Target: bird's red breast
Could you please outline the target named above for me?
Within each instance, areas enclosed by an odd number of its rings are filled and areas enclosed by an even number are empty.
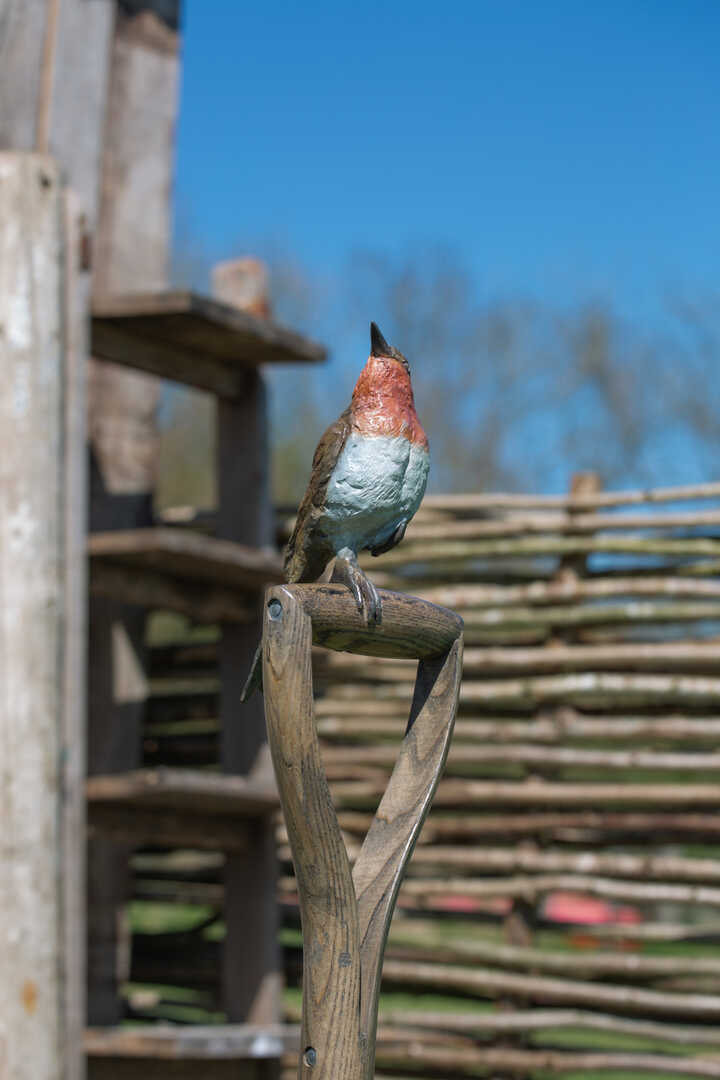
[[[353,392],[351,406],[352,426],[360,434],[370,436],[403,436],[416,445],[428,447],[427,437],[416,414],[410,375],[401,362],[390,358],[371,355],[358,379]]]

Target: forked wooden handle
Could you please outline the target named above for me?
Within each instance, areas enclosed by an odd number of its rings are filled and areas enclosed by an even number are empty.
[[[263,680],[268,736],[295,867],[303,930],[304,955],[302,1043],[297,1077],[315,1080],[372,1080],[374,1067],[377,1008],[384,947],[402,875],[428,811],[446,759],[456,713],[462,662],[462,621],[452,612],[401,594],[382,592],[383,620],[379,627],[367,629],[358,615],[353,598],[341,585],[274,586],[266,591],[263,642]],[[323,767],[314,719],[311,660],[312,641],[334,648],[385,656],[415,656],[420,660],[408,725],[393,772],[352,874]]]

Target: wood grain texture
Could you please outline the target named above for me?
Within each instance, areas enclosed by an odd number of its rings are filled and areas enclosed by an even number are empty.
[[[94,355],[215,393],[222,398],[243,399],[247,375],[263,364],[286,363],[316,363],[324,361],[327,353],[323,347],[272,321],[244,311],[229,303],[182,291],[159,291],[139,294],[117,295],[97,294],[93,306],[92,337]]]
[[[277,941],[276,860],[272,822],[257,822],[247,852],[227,860],[225,874],[227,934],[223,951],[223,984],[225,1009],[230,1020],[237,1022],[274,1023],[280,1017],[281,963]],[[217,473],[219,500],[216,530],[225,543],[236,542],[261,551],[281,565],[273,550],[273,529],[269,474],[268,394],[264,376],[257,366],[245,367],[239,397],[217,399]],[[262,629],[260,582],[253,593],[245,597],[252,613],[243,625],[223,623],[218,651],[221,686],[220,697],[221,761],[224,772],[248,775],[270,769],[262,703],[257,696],[239,712],[238,707],[245,672],[250,667]],[[222,313],[228,325],[236,328],[252,315],[242,309],[262,298],[262,274],[232,272],[232,264],[225,264],[212,273],[215,298],[205,310]],[[275,329],[264,317],[256,320],[257,338],[264,343],[272,339]],[[211,335],[207,342],[207,356],[213,362]],[[257,289],[247,288],[248,278],[255,278]],[[243,356],[242,348],[221,358]]]
[[[296,872],[304,936],[303,1021],[298,1077],[316,1076],[325,1080],[369,1080],[374,1074],[377,1005],[385,941],[402,877],[428,810],[446,758],[457,706],[462,656],[462,623],[450,612],[431,612],[428,606],[390,593],[383,596],[384,641],[377,642],[373,631],[357,627],[357,610],[347,591],[328,586],[279,586],[266,591],[263,658],[263,681],[268,734]],[[352,875],[321,759],[313,712],[311,648],[316,631],[335,648],[370,646],[421,658],[407,732],[393,773]]]
[[[100,143],[99,209],[93,235],[93,287],[106,290],[161,289],[167,285],[170,225],[170,199],[179,66],[178,35],[150,11],[130,18],[113,2],[109,61],[102,65],[107,78],[107,97]],[[91,449],[90,529],[146,527],[152,523],[152,501],[157,453],[157,409],[161,385],[147,374],[93,360],[89,382],[89,429]],[[95,595],[91,604],[88,764],[92,774],[136,769],[141,759],[141,726],[147,690],[144,668],[146,608]],[[130,892],[129,851],[95,837],[89,848],[89,1018],[94,1023],[118,1023],[125,1009],[118,990],[122,975],[117,958],[130,947],[122,911]]]
[[[283,809],[293,852],[302,916],[305,959],[303,974],[303,1031],[300,1045],[315,1055],[312,1065],[300,1058],[297,1077],[315,1076],[320,1080],[360,1080],[364,1075],[364,1048],[360,1039],[360,936],[357,907],[348,858],[339,830],[323,768],[314,723],[310,653],[312,637],[311,621],[288,588],[266,592],[263,669],[264,697],[269,740]],[[270,618],[268,606],[275,600],[281,605],[281,618]]]
[[[60,163],[67,181],[78,197],[85,221],[85,228],[93,229],[96,224],[100,194],[100,183],[111,52],[116,14],[116,3],[112,0],[63,0],[58,5],[58,21],[49,81],[50,94],[47,106],[47,147]]]
[[[125,291],[131,288],[162,289],[167,285],[170,238],[170,199],[174,162],[174,147],[179,75],[179,33],[166,25],[150,10],[131,16],[117,12],[112,48],[103,154],[99,220],[95,245],[94,288],[104,292]]]
[[[197,810],[221,814],[256,816],[272,810],[277,806],[277,793],[270,784],[238,776],[225,776],[201,770],[161,768],[136,770],[132,772],[106,776],[98,775],[88,778],[86,787],[88,800],[92,804],[111,803],[140,808],[169,807],[189,813]]]
[[[402,984],[443,993],[454,990],[482,999],[518,1000],[550,1004],[575,1005],[620,1011],[625,1015],[638,1015],[642,1017],[665,1017],[674,1021],[682,1018],[717,1022],[720,1018],[720,998],[716,994],[694,993],[680,993],[636,987],[521,973],[503,972],[479,966],[466,967],[395,960],[387,960],[384,971],[389,984]]]
[[[182,796],[174,799],[172,806],[164,807],[129,804],[124,801],[90,803],[89,824],[91,830],[97,830],[106,841],[135,847],[143,845],[155,846],[166,845],[172,847],[238,853],[248,850],[250,832],[247,820],[247,809],[243,809],[237,816],[231,813],[208,813],[198,809]]]
[[[65,774],[63,759],[66,737],[79,735],[77,715],[63,715],[68,706],[67,679],[76,675],[77,654],[63,651],[64,635],[82,624],[82,578],[68,576],[67,560],[76,557],[75,535],[68,522],[67,468],[77,449],[67,444],[69,414],[65,413],[64,388],[68,341],[63,329],[66,313],[62,194],[58,167],[52,159],[26,153],[1,153],[0,158],[0,367],[0,572],[2,607],[0,618],[0,804],[3,873],[0,877],[0,1072],[16,1080],[64,1080],[81,1076],[82,1064],[77,1049],[65,1041],[66,1021],[74,1028],[82,987],[69,985],[83,976],[64,949],[77,935],[78,910],[64,910],[76,897],[63,889],[59,871],[67,840],[71,869],[76,870],[79,838],[65,837],[65,828],[82,823],[82,810],[71,798],[65,803],[65,787],[79,763],[75,756]],[[74,406],[81,386],[73,384]]]
[[[453,612],[402,593],[379,590],[383,606],[382,623],[368,627],[347,588],[341,585],[310,584],[298,589],[289,587],[312,620],[313,643],[334,650],[361,653],[368,656],[421,659],[435,657],[448,651],[462,632],[463,620]]]
[[[590,494],[544,495],[508,493],[464,493],[427,496],[423,503],[426,509],[435,511],[468,512],[491,509],[522,509],[527,508],[560,509],[570,508],[587,510],[602,507],[664,503],[679,503],[720,497],[720,482],[681,486],[613,491],[601,491]]]
[[[402,549],[389,552],[383,557],[383,567],[405,566],[414,562],[431,563],[470,559],[587,555],[598,553],[608,553],[647,556],[653,555],[671,557],[720,556],[720,540],[705,537],[667,538],[607,535],[599,534],[594,536],[525,536],[502,539],[449,540],[436,542],[407,542]],[[368,557],[364,556],[363,565],[370,565]]]
[[[33,151],[37,144],[37,124],[41,98],[41,77],[47,25],[47,0],[0,0],[0,149]]]
[[[86,994],[86,806],[84,793],[87,747],[87,646],[88,581],[86,551],[88,470],[87,453],[87,381],[89,337],[86,306],[89,289],[89,275],[81,270],[79,254],[82,214],[76,194],[65,190],[63,197],[64,271],[63,316],[65,363],[63,374],[64,474],[63,538],[65,591],[64,620],[61,654],[62,671],[61,754],[63,763],[61,820],[62,850],[63,936],[65,1080],[83,1080],[84,1062],[78,1051],[86,1020],[87,999]]]
[[[361,940],[362,991],[361,1002],[361,1032],[367,1047],[366,1075],[372,1078],[374,1067],[372,1056],[385,944],[403,874],[431,805],[449,750],[458,698],[462,666],[462,639],[460,635],[444,655],[422,660],[419,666],[406,734],[392,775],[364,842],[353,872],[353,881],[357,898]]]
[[[583,1009],[537,1008],[531,1009],[480,1011],[434,1012],[426,1010],[410,1010],[392,1009],[383,1015],[387,1024],[416,1025],[423,1028],[435,1027],[459,1031],[500,1034],[506,1031],[526,1031],[550,1028],[570,1027],[643,1037],[671,1044],[696,1044],[700,1042],[710,1045],[720,1045],[720,1031],[706,1027],[700,1030],[696,1027],[641,1019],[632,1019]]]
[[[178,1059],[134,1058],[91,1056],[88,1060],[88,1080],[137,1080],[139,1075],[145,1080],[196,1080],[200,1077],[204,1080],[275,1080],[275,1063],[264,1059],[233,1060],[229,1059]]]
[[[185,530],[159,527],[151,528],[120,530],[94,533],[88,538],[88,550],[92,561],[110,564],[120,564],[140,570],[145,568],[172,578],[190,581],[208,581],[219,585],[259,589],[270,582],[280,580],[282,571],[280,557],[269,548],[258,548]]]
[[[226,1059],[236,1061],[246,1058],[258,1059],[280,1057],[283,1053],[297,1051],[300,1036],[299,1027],[287,1025],[200,1025],[184,1026],[156,1024],[148,1028],[91,1028],[86,1031],[84,1040],[86,1051],[91,1057],[124,1058],[152,1058],[164,1060],[191,1060],[197,1063]]]
[[[90,590],[92,595],[124,603],[177,612],[200,624],[210,624],[220,621],[225,622],[246,623],[255,618],[256,613],[248,603],[245,591],[230,590],[219,585],[212,585],[203,580],[192,582],[154,570],[111,562],[98,558],[92,560],[90,570]]]

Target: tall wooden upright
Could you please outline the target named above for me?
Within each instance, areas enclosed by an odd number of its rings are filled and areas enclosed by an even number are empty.
[[[118,8],[111,48],[106,124],[101,162],[99,212],[93,256],[93,288],[95,295],[161,288],[168,283],[170,196],[178,74],[177,4],[143,4],[143,10],[133,14]],[[93,531],[150,526],[153,522],[152,494],[155,481],[157,437],[156,413],[160,390],[159,378],[95,359],[90,368],[89,413],[91,459],[90,526]],[[105,598],[93,598],[91,610],[88,773],[120,773],[137,767],[141,760],[141,726],[147,691],[144,658],[146,609]],[[129,877],[128,851],[102,840],[89,848],[89,1015],[91,1023],[117,1023],[123,1014],[118,982],[128,973],[128,944],[120,911],[128,899]]]
[[[272,820],[265,815],[251,822],[251,841],[246,852],[228,857],[225,878],[227,936],[223,959],[223,986],[225,1006],[231,1021],[267,1024],[278,1020],[281,976],[277,937],[277,907],[275,899],[276,858]],[[267,388],[262,371],[255,369],[247,372],[241,398],[218,400],[218,535],[255,548],[273,546],[273,518],[270,492]],[[256,618],[243,624],[223,624],[220,648],[222,768],[227,772],[248,775],[270,769],[262,697],[258,694],[242,707],[238,698],[262,632],[261,597],[256,594]],[[269,314],[265,266],[248,258],[217,265],[212,277],[215,297],[257,315]]]
[[[86,363],[82,313],[78,305],[77,219],[66,207],[58,166],[49,157],[24,153],[1,153],[0,160],[0,383],[0,807],[3,871],[0,875],[0,1075],[19,1080],[80,1080],[83,1074],[84,976],[82,961],[84,911],[80,889],[84,858],[84,802],[82,784],[84,749],[83,641],[86,596],[84,570],[85,524],[82,485],[85,430],[84,368]]]

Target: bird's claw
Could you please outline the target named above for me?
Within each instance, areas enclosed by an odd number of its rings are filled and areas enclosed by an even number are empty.
[[[336,558],[331,581],[346,585],[353,594],[359,611],[368,626],[380,624],[382,618],[382,603],[377,589],[358,565],[353,552],[347,555],[340,552]]]

